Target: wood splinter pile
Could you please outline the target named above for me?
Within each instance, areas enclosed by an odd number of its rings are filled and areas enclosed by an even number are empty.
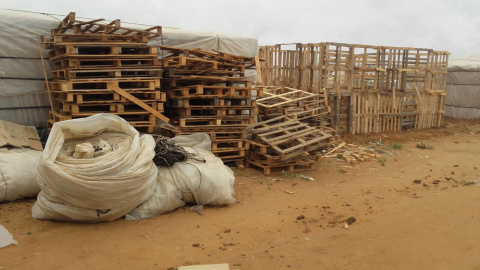
[[[374,148],[367,148],[359,146],[355,144],[349,144],[342,142],[332,149],[323,155],[322,158],[335,158],[343,160],[352,166],[361,164],[376,159],[381,158],[381,155],[376,152]]]

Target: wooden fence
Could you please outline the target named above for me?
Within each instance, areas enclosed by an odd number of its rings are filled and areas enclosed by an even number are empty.
[[[395,131],[407,128],[423,128],[438,127],[442,123],[449,52],[426,49],[331,43],[316,43],[312,44],[282,44],[270,46],[260,46],[259,57],[265,61],[259,62],[263,85],[287,86],[315,93],[322,93],[329,97],[329,104],[332,108],[331,122],[345,132],[356,133]]]

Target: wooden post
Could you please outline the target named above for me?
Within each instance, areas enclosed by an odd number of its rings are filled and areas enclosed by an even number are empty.
[[[38,46],[40,54],[43,70],[44,75],[45,83],[47,87],[48,96],[49,96],[50,105],[52,113],[54,113],[53,102],[51,94],[50,86],[48,81],[48,77],[46,71],[46,70],[43,53],[41,46],[41,37],[39,34],[38,39]],[[73,17],[75,14],[76,13],[73,13]]]

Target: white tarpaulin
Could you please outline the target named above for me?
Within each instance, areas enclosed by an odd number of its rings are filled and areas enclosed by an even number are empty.
[[[65,16],[0,9],[0,58],[0,119],[24,125],[42,127],[46,125],[50,105],[47,93],[43,88],[44,79],[38,44],[38,34],[50,36],[50,30],[56,27]],[[258,49],[258,43],[257,39],[246,37],[233,36],[202,31],[192,31],[174,28],[162,27],[163,36],[149,40],[149,46],[156,46],[164,45],[189,49],[198,48],[207,51],[214,49],[233,54],[253,57],[257,55]],[[123,26],[141,29],[152,27],[149,25],[142,25],[122,22]],[[50,75],[51,63],[46,61],[48,77]],[[163,51],[159,51],[159,58],[166,56]],[[256,79],[253,74],[248,79]],[[42,48],[46,57],[47,51]],[[92,19],[83,18],[87,21]]]
[[[456,118],[480,118],[480,55],[475,55],[465,59],[457,59],[449,61],[449,73],[447,79],[447,94],[445,102],[445,116]]]

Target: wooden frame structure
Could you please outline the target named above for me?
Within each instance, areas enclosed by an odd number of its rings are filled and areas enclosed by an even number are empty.
[[[264,60],[259,64],[263,85],[285,86],[300,89],[314,93],[322,93],[329,97],[328,104],[332,107],[331,122],[341,131],[353,134],[370,132],[397,131],[406,128],[426,128],[441,126],[444,110],[446,82],[449,52],[427,49],[334,43],[325,43],[299,44],[281,44],[270,46],[260,46],[259,57]]]

